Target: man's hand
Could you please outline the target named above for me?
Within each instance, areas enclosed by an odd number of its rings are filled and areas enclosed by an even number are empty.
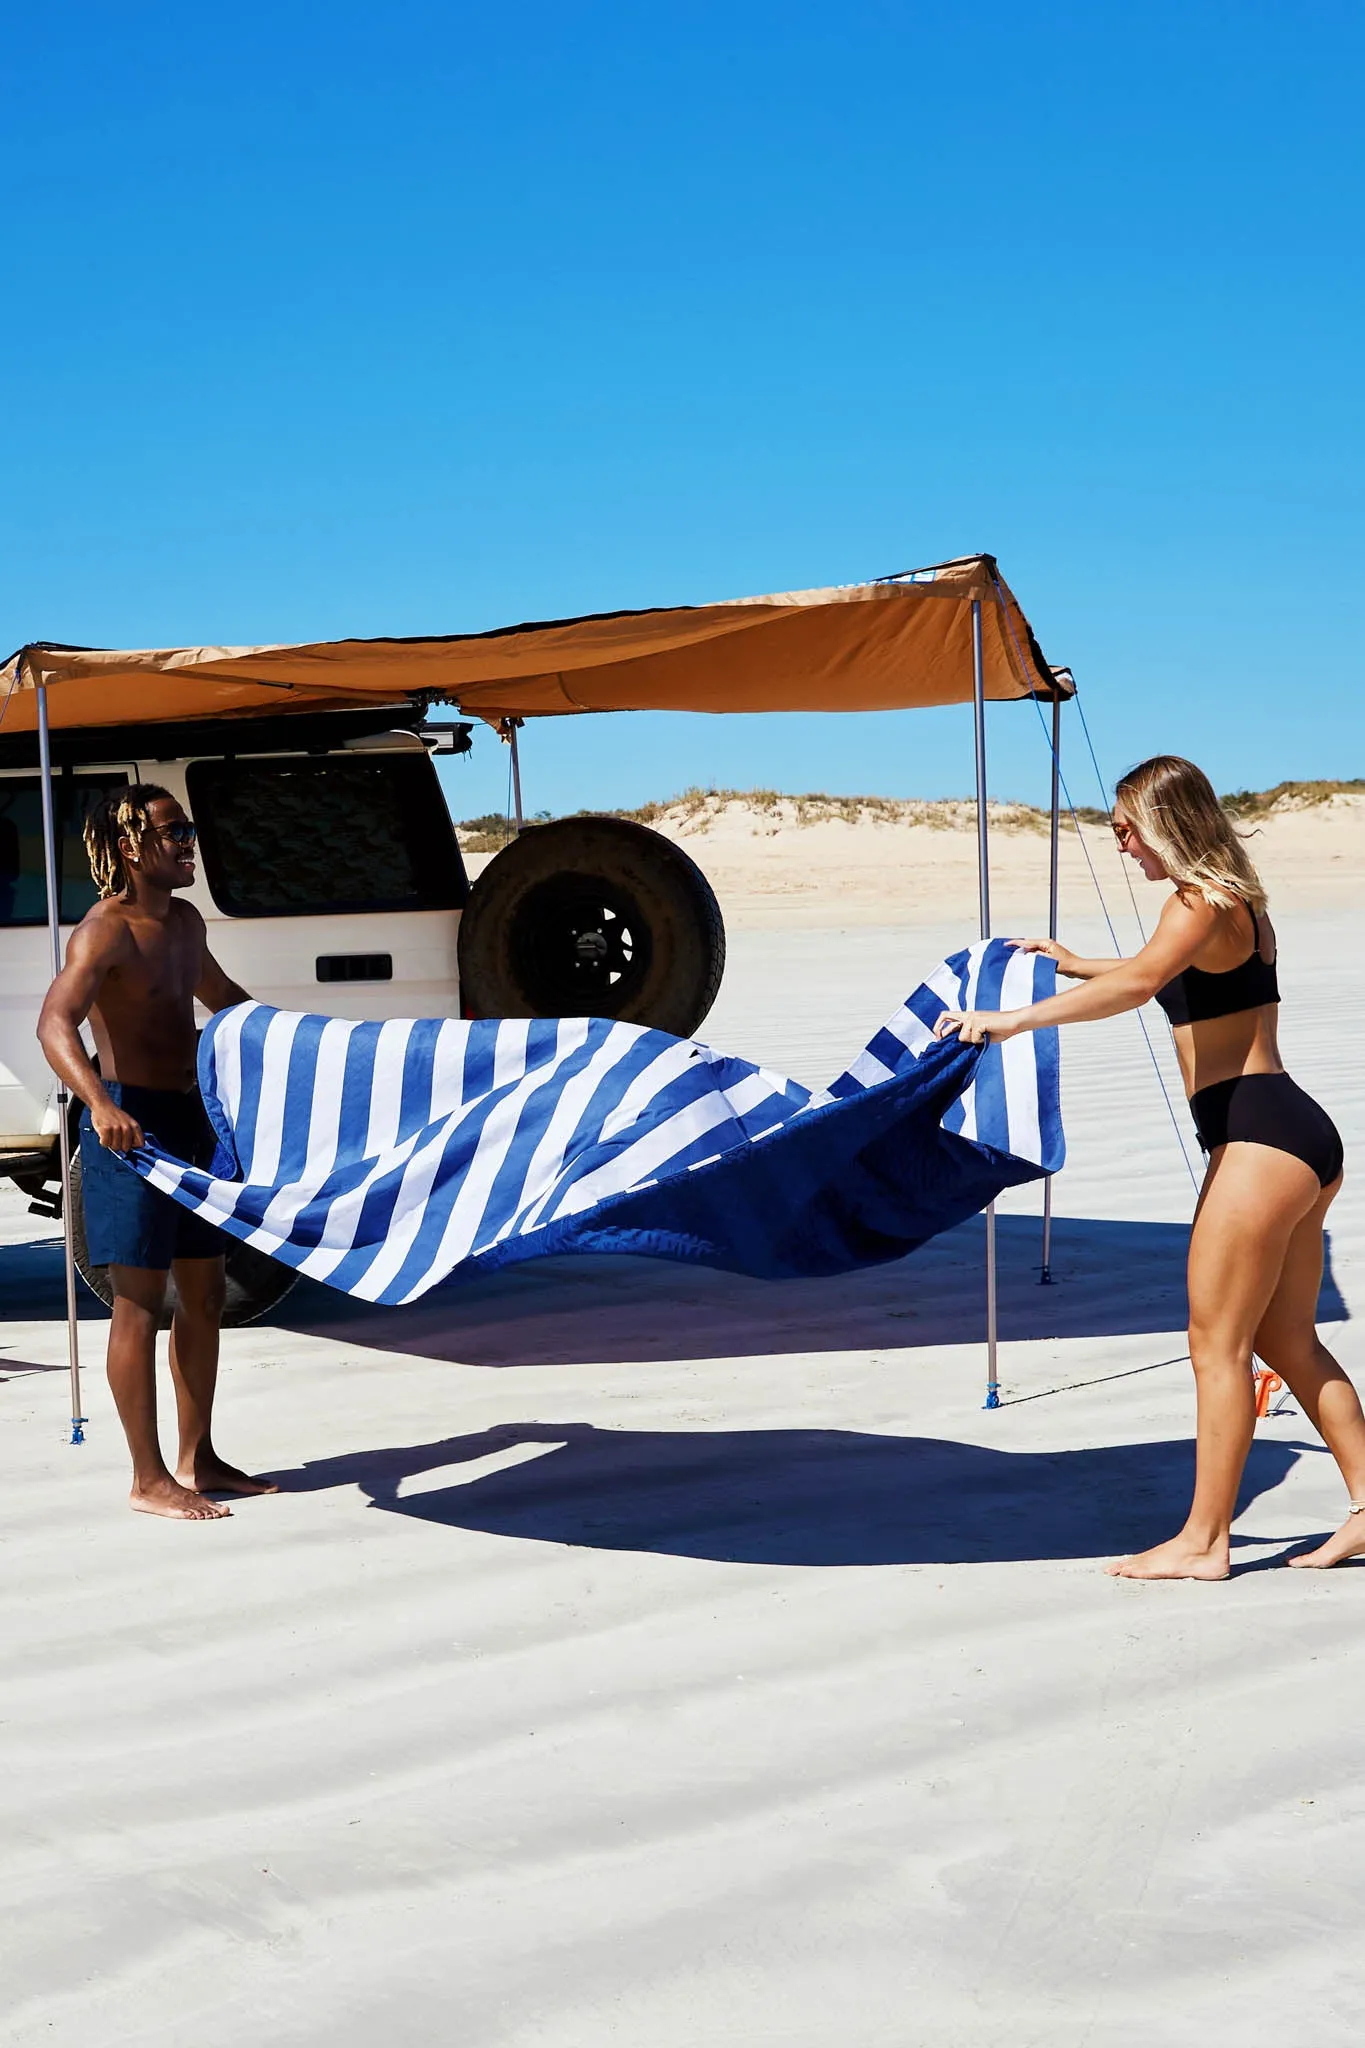
[[[145,1142],[143,1131],[138,1121],[106,1097],[102,1103],[90,1106],[91,1123],[102,1147],[121,1153],[128,1153],[142,1148]]]

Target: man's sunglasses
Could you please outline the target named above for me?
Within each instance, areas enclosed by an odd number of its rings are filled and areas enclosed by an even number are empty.
[[[177,821],[170,824],[156,827],[159,836],[171,841],[181,848],[193,846],[197,838],[197,827],[188,821]]]

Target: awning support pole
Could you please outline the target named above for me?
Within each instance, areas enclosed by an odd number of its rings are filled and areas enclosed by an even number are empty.
[[[74,1446],[85,1442],[81,1398],[77,1291],[70,1192],[71,1176],[69,1117],[70,1096],[65,1083],[59,1079],[56,1094],[60,1164],[72,1432],[70,1441]],[[59,900],[59,866],[54,811],[52,770],[46,686],[40,679],[36,688],[41,790],[41,805],[47,908],[53,979],[61,972],[63,966]]]
[[[1048,936],[1054,940],[1058,937],[1059,914],[1060,748],[1061,696],[1059,691],[1052,700],[1052,758],[1051,781],[1049,909]],[[1043,1226],[1040,1285],[1051,1285],[1052,1205],[1052,1176],[1048,1175],[1044,1181],[1043,1204]]]
[[[520,719],[514,718],[509,721],[509,741],[511,752],[511,764],[515,823],[518,834],[524,829],[524,821],[518,746],[518,729],[521,723]]]
[[[980,599],[974,599],[971,608],[979,883],[980,935],[983,940],[991,937],[989,882],[984,674],[981,608]],[[986,1209],[986,1284],[987,1378],[985,1408],[994,1410],[1000,1406],[997,1360],[997,1275],[995,1202]]]

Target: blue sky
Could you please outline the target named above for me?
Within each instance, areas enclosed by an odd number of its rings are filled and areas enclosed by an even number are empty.
[[[1347,4],[909,5],[526,6],[502,11],[448,4],[92,5],[6,11],[5,319],[0,329],[5,471],[0,637],[122,645],[456,631],[575,612],[845,581],[984,548],[997,554],[1051,659],[1074,664],[1107,773],[1157,748],[1193,753],[1224,789],[1301,775],[1365,773],[1360,639],[1363,13]],[[552,722],[524,741],[528,807],[629,804],[694,782],[922,795],[966,790],[972,761],[965,713],[812,719],[616,718]],[[991,783],[1001,794],[1040,795],[1047,765],[1033,711],[1003,706],[991,719]],[[502,805],[506,753],[489,737],[449,773],[458,815]]]

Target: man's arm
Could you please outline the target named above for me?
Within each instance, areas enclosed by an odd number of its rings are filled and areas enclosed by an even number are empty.
[[[212,1014],[252,999],[249,994],[230,978],[205,947],[202,970],[195,992],[196,999]]]
[[[227,975],[208,949],[206,927],[201,914],[192,905],[182,902],[175,905],[176,914],[193,921],[201,951],[198,979],[194,991],[195,999],[211,1014],[252,1000],[251,996]]]
[[[112,1101],[90,1061],[80,1037],[80,1027],[95,1002],[109,970],[118,964],[128,948],[128,936],[122,924],[97,917],[78,926],[68,943],[65,965],[52,983],[41,1010],[36,1034],[51,1068],[89,1108],[92,1123],[102,1145],[120,1153],[138,1149],[145,1143],[141,1125]]]

